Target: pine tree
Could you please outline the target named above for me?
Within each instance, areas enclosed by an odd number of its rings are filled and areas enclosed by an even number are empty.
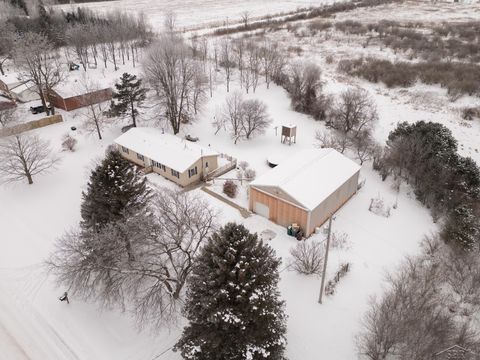
[[[82,192],[83,201],[81,205],[82,228],[97,231],[107,224],[120,220],[127,213],[134,213],[143,209],[147,206],[151,193],[146,184],[146,178],[143,178],[132,164],[122,157],[118,151],[114,150],[108,152],[105,158],[92,172],[85,192]]]
[[[284,303],[279,298],[278,286],[280,260],[275,257],[273,249],[258,239],[256,234],[252,234],[242,225],[229,223],[212,236],[202,250],[195,264],[190,278],[185,307],[185,314],[190,323],[184,330],[181,338],[174,348],[182,353],[183,359],[202,360],[226,360],[262,359],[277,360],[284,359],[283,353],[285,345],[286,319],[284,312]]]
[[[120,82],[115,84],[116,91],[113,94],[113,99],[117,101],[112,101],[110,113],[115,116],[130,116],[132,119],[133,127],[137,127],[136,120],[138,113],[137,107],[141,106],[146,97],[146,89],[142,87],[142,80],[133,75],[126,73],[124,73],[120,79]]]
[[[456,208],[448,215],[442,231],[442,235],[445,241],[455,245],[466,251],[470,251],[478,247],[480,240],[480,225],[479,220],[472,209],[465,205],[463,205]]]

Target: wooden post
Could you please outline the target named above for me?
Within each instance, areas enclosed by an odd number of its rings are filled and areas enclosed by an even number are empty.
[[[330,246],[331,231],[332,225],[332,216],[330,216],[329,223],[328,233],[324,263],[322,276],[321,283],[320,292],[318,300],[319,304],[322,304],[322,299],[324,290],[324,286],[326,274],[327,265],[329,248]]]

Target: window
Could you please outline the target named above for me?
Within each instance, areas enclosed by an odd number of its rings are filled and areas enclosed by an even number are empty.
[[[125,147],[122,146],[122,150],[123,152],[128,154],[129,153],[129,149]]]
[[[153,166],[163,170],[164,171],[166,171],[166,169],[165,165],[162,164],[158,162],[152,160],[152,164]]]
[[[189,178],[198,174],[198,171],[196,166],[193,168],[188,170]]]
[[[171,169],[171,172],[172,176],[179,178],[180,175],[178,171]]]
[[[205,163],[205,164],[206,169],[207,168],[209,167],[208,162]]]
[[[137,158],[140,160],[144,161],[144,156],[140,154],[137,153]]]

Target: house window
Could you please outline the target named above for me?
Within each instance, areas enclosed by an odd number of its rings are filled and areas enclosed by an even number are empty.
[[[172,176],[179,178],[180,175],[178,171],[171,169],[171,172]]]
[[[193,168],[188,170],[189,176],[189,178],[198,174],[198,171],[196,166]]]
[[[129,149],[125,147],[122,146],[122,150],[123,152],[128,154],[129,153]]]
[[[166,171],[166,169],[165,165],[162,164],[158,162],[152,160],[152,164],[153,166],[163,170],[164,171]]]
[[[144,156],[140,154],[137,153],[137,158],[140,160],[144,161]]]

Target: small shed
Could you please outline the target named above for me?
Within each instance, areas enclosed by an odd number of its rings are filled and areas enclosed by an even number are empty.
[[[298,224],[307,237],[314,232],[316,227],[321,226],[326,220],[349,200],[357,192],[360,166],[340,153],[333,149],[326,148],[324,149],[312,149],[300,151],[283,161],[277,166],[255,180],[250,185],[249,209],[255,213],[265,217],[278,224],[287,227],[294,223]]]
[[[282,127],[281,140],[282,143],[287,143],[288,141],[289,145],[291,145],[293,139],[293,143],[296,143],[296,137],[297,129],[296,125],[290,124],[287,125],[283,125]]]

